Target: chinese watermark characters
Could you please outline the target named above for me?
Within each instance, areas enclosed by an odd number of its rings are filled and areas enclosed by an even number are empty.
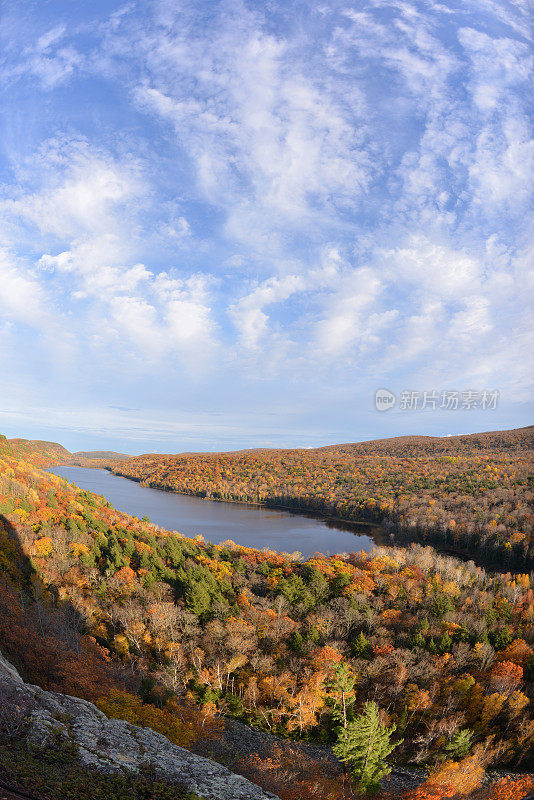
[[[398,397],[388,389],[380,388],[375,393],[375,408],[379,411],[387,411],[396,406],[400,411],[445,410],[496,410],[499,399],[499,390],[466,390],[462,391],[456,390],[427,390],[423,391],[409,390],[402,391]]]

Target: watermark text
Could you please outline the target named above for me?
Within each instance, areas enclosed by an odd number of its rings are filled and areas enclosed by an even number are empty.
[[[380,388],[375,391],[375,408],[379,411],[387,411],[395,407],[401,411],[440,410],[495,410],[498,405],[500,394],[499,390],[404,390],[397,396],[388,389]]]

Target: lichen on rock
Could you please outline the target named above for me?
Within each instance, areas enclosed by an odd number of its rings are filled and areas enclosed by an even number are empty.
[[[82,765],[106,774],[113,774],[129,772],[138,773],[145,768],[151,768],[156,776],[170,783],[176,783],[208,800],[278,800],[277,796],[263,790],[243,777],[233,773],[225,767],[204,757],[196,755],[172,743],[162,735],[148,728],[142,728],[118,719],[109,719],[90,702],[63,694],[46,691],[22,681],[18,673],[9,671],[9,663],[3,659],[0,668],[0,700],[4,715],[12,713],[14,717],[24,713],[27,744],[33,751],[46,753],[54,749],[75,752]]]

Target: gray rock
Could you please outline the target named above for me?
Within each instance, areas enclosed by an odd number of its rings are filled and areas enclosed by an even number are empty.
[[[4,667],[0,671],[0,703],[4,714],[20,715],[22,709],[25,715],[28,743],[36,750],[45,750],[62,744],[74,747],[82,764],[108,774],[129,771],[135,773],[142,767],[151,766],[159,778],[178,783],[202,797],[211,800],[279,800],[276,795],[266,792],[256,785],[219,764],[173,744],[162,735],[148,728],[137,727],[121,720],[109,719],[91,703],[71,696],[45,691],[35,686],[23,683],[17,672]]]
[[[22,679],[20,675],[14,666],[8,661],[3,656],[0,651],[0,674],[4,674],[10,676],[15,680],[22,683]]]

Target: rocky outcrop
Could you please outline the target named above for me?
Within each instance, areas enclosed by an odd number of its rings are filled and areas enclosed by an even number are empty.
[[[109,719],[91,703],[71,696],[46,691],[22,681],[16,670],[4,659],[0,659],[0,704],[3,719],[11,718],[11,725],[24,721],[25,734],[29,746],[37,752],[64,746],[76,752],[82,764],[105,773],[137,772],[144,767],[150,767],[160,779],[178,783],[206,800],[279,800],[276,796],[263,790],[243,777],[208,759],[192,753],[172,743],[162,735],[147,728],[141,728],[120,720]]]
[[[20,675],[14,666],[8,661],[4,657],[0,651],[0,675],[6,675],[16,681],[22,683],[22,679]]]

